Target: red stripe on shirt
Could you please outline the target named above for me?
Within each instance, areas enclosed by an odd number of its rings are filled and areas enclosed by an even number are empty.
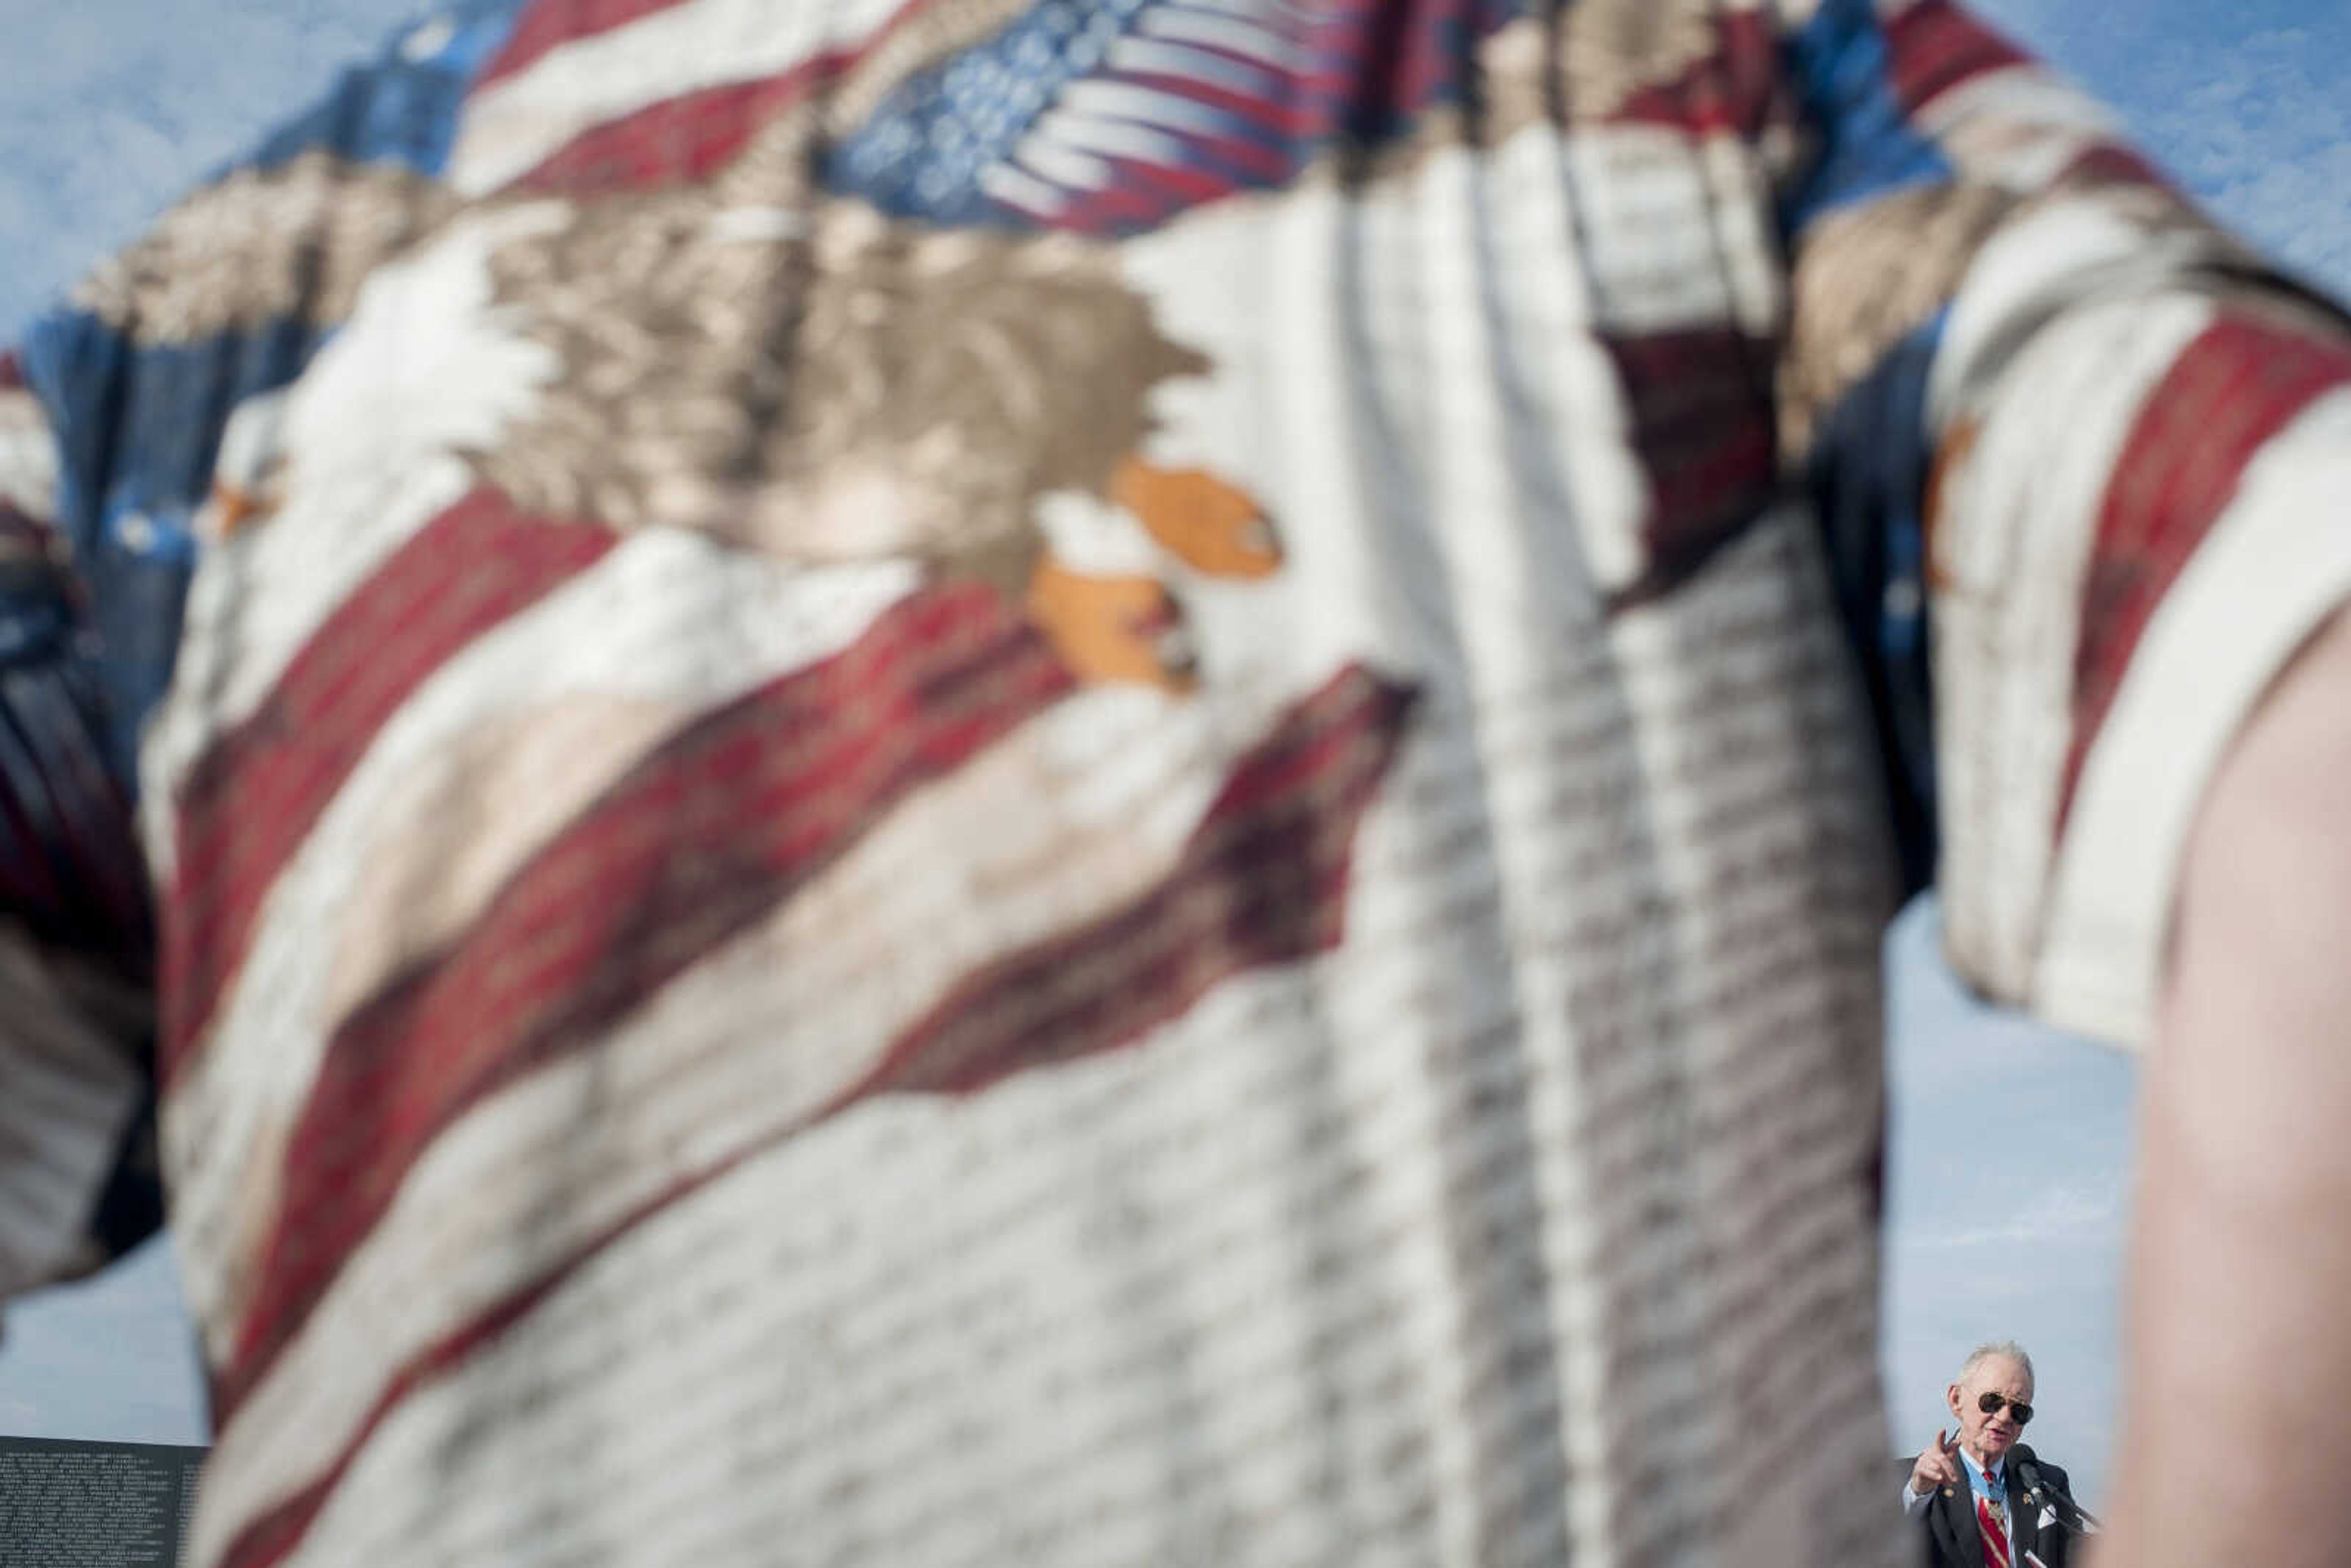
[[[1770,381],[1771,350],[1729,328],[1711,328],[1640,337],[1602,339],[1616,368],[1629,418],[1628,440],[1650,483],[1653,503],[1643,530],[1649,560],[1641,578],[1616,596],[1620,607],[1669,591],[1698,570],[1719,547],[1763,513],[1779,490],[1781,480]]]
[[[772,76],[695,89],[596,125],[582,132],[504,188],[573,195],[663,187],[706,181],[728,163],[763,128],[791,105],[812,97],[926,7],[929,0],[908,0],[873,33],[845,47],[827,47]]]
[[[244,1526],[222,1555],[223,1568],[266,1568],[282,1561],[299,1546],[317,1516],[376,1430],[409,1396],[456,1373],[475,1354],[492,1345],[611,1243],[726,1175],[773,1143],[746,1149],[654,1195],[610,1224],[541,1276],[437,1342],[404,1365],[387,1383],[332,1461],[317,1479]]]
[[[347,1017],[334,1035],[285,1157],[284,1199],[220,1393],[230,1413],[257,1382],[377,1222],[421,1151],[471,1108],[527,1074],[596,1044],[610,1025],[717,946],[759,920],[862,836],[911,790],[946,773],[1068,693],[1071,679],[1041,640],[994,589],[970,583],[929,591],[893,608],[852,647],[704,716],[646,758],[512,878],[458,946],[421,962]]]
[[[198,759],[177,800],[178,866],[162,920],[161,1071],[167,1081],[184,1071],[246,950],[263,899],[381,729],[424,681],[471,642],[587,569],[611,548],[615,536],[602,526],[547,520],[519,512],[501,492],[481,487],[444,512],[393,554],[301,649],[261,706]]]
[[[2030,56],[1950,0],[1920,0],[1885,22],[1890,76],[1896,98],[1906,112],[1914,113],[1940,95],[1993,71],[2031,63]]]
[[[2129,434],[2104,499],[2084,596],[2074,687],[2074,732],[2061,796],[2060,831],[2085,763],[2150,618],[2194,551],[2236,494],[2246,465],[2261,449],[2323,393],[2351,383],[2351,348],[2241,314],[2215,321],[2179,357],[2141,411]]]
[[[1354,836],[1398,748],[1412,698],[1406,691],[1352,668],[1297,707],[1232,775],[1166,879],[1126,909],[998,962],[968,978],[896,1043],[851,1099],[879,1092],[974,1092],[1023,1071],[1126,1045],[1180,1016],[1211,988],[1238,974],[1327,951],[1341,940]]]
[[[2145,186],[2172,193],[2173,186],[2158,168],[2135,149],[2115,142],[2098,142],[2085,150],[2065,165],[2055,183],[2061,188],[2078,187]]]
[[[534,0],[505,44],[476,79],[476,89],[519,73],[561,45],[614,29],[660,11],[673,8],[689,0]]]
[[[1645,87],[1632,94],[1609,120],[1617,122],[1656,125],[1699,133],[1732,132],[1753,137],[1773,120],[1793,119],[1794,106],[1778,54],[1779,39],[1762,12],[1726,14],[1719,18],[1720,49],[1672,81]]]
[[[704,182],[723,167],[784,107],[806,95],[811,82],[840,68],[843,57],[823,56],[783,76],[752,82],[734,83],[682,95],[589,130],[511,183],[510,189],[579,196]]]
[[[1140,67],[1120,74],[1120,81],[1179,97],[1249,129],[1260,138],[1256,163],[1243,165],[1268,178],[1277,178],[1294,168],[1301,155],[1290,144],[1312,140],[1327,129],[1327,118],[1300,94],[1287,93],[1270,84],[1265,91],[1255,93],[1228,87],[1207,76],[1191,77]],[[1187,40],[1169,47],[1233,64],[1275,82],[1276,78],[1261,65],[1205,43]]]
[[[1166,880],[1128,907],[982,970],[897,1042],[866,1081],[809,1120],[819,1121],[877,1093],[975,1092],[1019,1071],[1127,1044],[1186,1010],[1218,981],[1259,966],[1306,956],[1340,940],[1352,846],[1364,812],[1397,752],[1412,700],[1407,691],[1351,668],[1290,711],[1238,766]],[[398,1369],[321,1477],[241,1530],[223,1559],[226,1568],[268,1568],[293,1552],[374,1431],[411,1395],[459,1373],[468,1358],[494,1344],[607,1246],[805,1129],[805,1122],[760,1139],[638,1204],[556,1264]]]

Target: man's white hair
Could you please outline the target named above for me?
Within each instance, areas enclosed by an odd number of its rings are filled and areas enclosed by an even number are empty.
[[[2021,1367],[2029,1384],[2037,1382],[2030,1355],[2022,1345],[2011,1340],[1980,1343],[1967,1355],[1959,1372],[1957,1381],[1963,1384],[1977,1368],[1988,1360],[2003,1359],[2011,1361]]]

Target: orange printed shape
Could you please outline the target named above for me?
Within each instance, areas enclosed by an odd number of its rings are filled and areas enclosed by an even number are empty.
[[[1039,564],[1029,587],[1028,610],[1031,621],[1045,633],[1068,668],[1084,683],[1121,682],[1155,685],[1174,693],[1189,692],[1194,683],[1194,661],[1181,611],[1158,580],[1139,576],[1086,577],[1049,559]]]
[[[1934,539],[1941,523],[1947,493],[1956,472],[1965,466],[1973,455],[1980,434],[1980,425],[1973,420],[1963,419],[1955,423],[1944,436],[1934,455],[1926,486],[1922,514],[1924,540],[1929,583],[1938,588],[1947,586],[1937,565]]]
[[[225,539],[266,517],[275,507],[270,499],[250,490],[219,482],[214,487],[204,520],[207,527],[205,530],[214,538]]]
[[[1165,470],[1131,455],[1121,462],[1112,480],[1111,499],[1138,518],[1151,536],[1193,570],[1216,578],[1262,579],[1279,569],[1283,559],[1278,538],[1265,511],[1249,493],[1201,469]]]

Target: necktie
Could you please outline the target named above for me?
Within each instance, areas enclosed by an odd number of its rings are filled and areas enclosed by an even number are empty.
[[[2004,1525],[2004,1510],[2001,1504],[1979,1494],[1976,1500],[1980,1534],[1983,1542],[1986,1568],[2010,1568],[2010,1556]]]

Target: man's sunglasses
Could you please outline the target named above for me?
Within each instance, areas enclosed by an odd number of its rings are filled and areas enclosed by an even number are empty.
[[[1980,1396],[1977,1403],[1980,1410],[1987,1416],[1996,1414],[2005,1406],[2020,1427],[2029,1424],[2032,1417],[2033,1408],[2030,1403],[2007,1399],[1998,1393],[1987,1391]]]

